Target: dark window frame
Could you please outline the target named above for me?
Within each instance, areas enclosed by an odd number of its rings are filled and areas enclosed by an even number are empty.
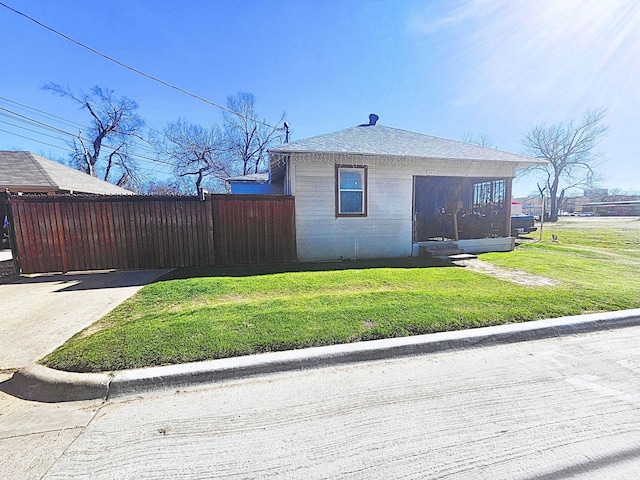
[[[335,164],[335,214],[336,218],[341,217],[367,217],[368,213],[368,165]],[[346,213],[340,212],[340,195],[341,191],[340,186],[340,169],[358,169],[363,171],[363,211],[356,213]]]

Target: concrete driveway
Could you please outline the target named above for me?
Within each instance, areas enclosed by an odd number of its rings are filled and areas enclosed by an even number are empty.
[[[5,279],[0,285],[0,305],[2,309],[0,321],[0,370],[16,369],[33,363],[45,356],[78,332],[96,321],[146,285],[170,270],[154,270],[106,271],[27,276],[18,277],[10,280]]]

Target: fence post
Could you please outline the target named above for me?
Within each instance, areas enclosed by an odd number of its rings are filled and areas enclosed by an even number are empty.
[[[14,219],[12,208],[11,195],[8,189],[5,189],[4,195],[4,199],[6,210],[6,216],[8,224],[9,242],[13,260],[14,268],[16,274],[21,274],[21,267],[20,260],[17,247],[15,230]]]

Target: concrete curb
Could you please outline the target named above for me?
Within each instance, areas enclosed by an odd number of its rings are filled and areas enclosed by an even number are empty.
[[[180,388],[200,384],[252,377],[286,371],[303,370],[343,364],[421,355],[430,353],[510,343],[634,326],[640,326],[640,309],[629,310],[567,317],[449,332],[295,350],[176,365],[121,371],[114,374],[83,374],[57,371],[38,365],[19,370],[8,382],[12,386],[2,389],[21,398],[45,402],[55,402],[110,398],[136,394],[159,389]]]
[[[39,365],[31,365],[17,371],[3,386],[2,390],[19,398],[36,401],[50,403],[107,398],[109,386],[112,376],[108,374],[96,373],[81,374],[56,370]]]

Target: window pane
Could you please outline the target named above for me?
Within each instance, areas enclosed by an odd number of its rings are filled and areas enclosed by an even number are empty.
[[[359,214],[363,213],[363,193],[355,191],[341,191],[340,194],[340,213],[355,213]]]
[[[344,189],[361,190],[363,189],[363,179],[362,181],[363,171],[361,170],[350,170],[340,169],[340,189]]]

